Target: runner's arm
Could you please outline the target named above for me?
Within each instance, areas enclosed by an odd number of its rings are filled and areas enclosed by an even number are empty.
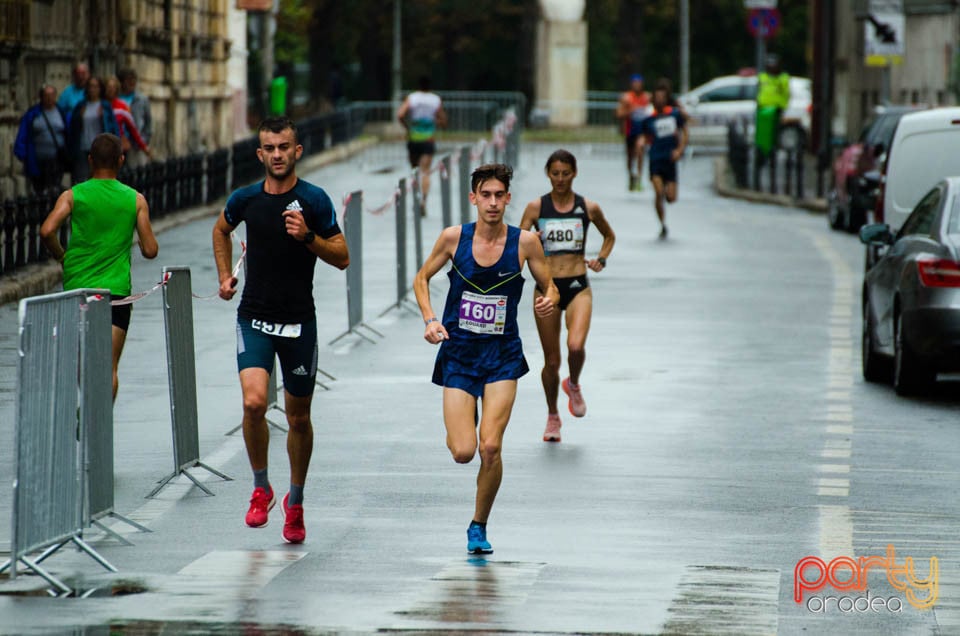
[[[409,128],[406,118],[408,114],[409,110],[409,98],[405,98],[398,110],[397,114],[397,118],[400,124],[405,128]]]
[[[62,263],[64,258],[65,251],[59,240],[58,233],[61,226],[72,212],[73,200],[72,190],[65,190],[58,198],[53,209],[41,225],[40,234],[44,246],[57,262]]]
[[[328,238],[322,238],[318,233],[314,240],[308,247],[310,251],[323,261],[341,270],[347,269],[350,263],[348,248],[343,233],[338,233]]]
[[[153,231],[149,216],[149,207],[144,196],[138,192],[136,196],[136,207],[137,211],[136,222],[136,229],[138,236],[141,254],[148,259],[156,258],[158,254],[159,248],[157,240]]]
[[[625,94],[622,94],[619,100],[616,108],[615,115],[618,120],[622,120],[630,115],[631,111],[630,105]]]
[[[526,207],[519,225],[520,229],[531,231],[539,236],[541,232],[533,229],[539,219],[541,204],[540,198],[535,200],[530,202]]]
[[[688,132],[685,122],[684,125],[680,127],[677,134],[679,139],[678,145],[671,154],[672,161],[678,161],[683,155],[688,139]]]
[[[559,302],[559,293],[554,283],[548,262],[545,255],[539,238],[531,232],[523,231],[520,238],[520,246],[528,267],[540,290],[544,290],[543,294],[534,300],[534,312],[541,317],[550,316]]]
[[[586,261],[587,266],[594,272],[600,272],[605,268],[607,259],[612,251],[616,239],[615,234],[604,215],[600,207],[596,202],[587,200],[586,205],[589,218],[603,237],[603,241],[597,257]]]
[[[436,121],[437,127],[441,128],[446,129],[448,124],[448,118],[447,114],[441,103],[436,114]]]
[[[431,303],[429,283],[431,278],[452,258],[460,233],[460,226],[453,226],[443,230],[434,246],[432,251],[414,278],[413,289],[425,323],[424,338],[434,345],[450,337],[433,310]]]
[[[212,237],[214,255],[220,284],[219,295],[223,300],[230,300],[236,293],[237,278],[233,276],[231,269],[232,248],[231,235],[234,229],[226,220],[223,211],[214,225]]]

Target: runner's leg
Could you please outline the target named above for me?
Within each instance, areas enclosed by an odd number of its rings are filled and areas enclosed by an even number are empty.
[[[589,287],[579,293],[571,300],[566,309],[566,320],[569,376],[571,384],[578,385],[580,376],[585,360],[585,343],[589,330],[592,312],[592,291]]]
[[[672,203],[676,201],[678,192],[677,187],[677,181],[670,181],[665,186],[665,197],[667,202]]]
[[[444,422],[447,432],[446,443],[456,463],[470,463],[477,451],[477,434],[475,418],[477,403],[477,398],[462,389],[443,387],[443,406]]]
[[[665,226],[665,213],[664,204],[665,186],[662,178],[658,175],[652,175],[651,180],[654,187],[655,201],[655,207],[657,216],[662,226]]]
[[[558,309],[549,316],[545,317],[534,315],[544,355],[544,366],[541,373],[541,378],[549,414],[558,414],[558,396],[560,380],[561,353],[560,340],[561,319],[562,311]],[[535,291],[535,299],[543,295],[540,291]]]
[[[516,395],[517,380],[505,380],[487,384],[484,388],[482,415],[479,428],[481,465],[477,478],[477,491],[474,521],[486,523],[499,488],[502,477],[501,451],[504,432],[509,420]]]
[[[126,331],[112,324],[111,339],[112,337],[112,395],[115,403],[118,391],[118,368],[124,345],[127,333]]]
[[[284,390],[286,418],[289,428],[287,436],[287,450],[290,466],[290,483],[299,486],[304,486],[312,454],[314,435],[311,420],[311,413],[312,395],[302,397],[294,396]]]
[[[267,468],[268,462],[269,431],[265,416],[267,408],[267,398],[269,375],[268,370],[257,367],[250,367],[240,371],[240,381],[243,400],[243,411],[242,430],[249,461],[252,469],[258,471]]]
[[[420,175],[422,199],[423,205],[425,206],[430,187],[430,172],[432,165],[433,155],[429,154],[424,154],[420,156],[418,165]]]

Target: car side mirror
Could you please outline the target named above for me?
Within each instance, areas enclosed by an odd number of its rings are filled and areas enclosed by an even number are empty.
[[[859,232],[860,241],[866,245],[883,246],[891,245],[894,241],[894,236],[890,230],[889,224],[881,223],[874,223],[862,226]]]
[[[868,186],[877,187],[881,182],[882,176],[879,170],[871,170],[863,174],[863,178],[865,182]]]
[[[876,143],[873,148],[873,153],[874,157],[878,157],[884,153],[885,147],[883,143]]]

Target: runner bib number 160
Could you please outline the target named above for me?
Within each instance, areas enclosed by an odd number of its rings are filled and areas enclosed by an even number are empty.
[[[459,328],[478,334],[491,334],[498,335],[504,333],[507,302],[507,297],[500,295],[482,295],[464,291],[460,302],[459,323]]]

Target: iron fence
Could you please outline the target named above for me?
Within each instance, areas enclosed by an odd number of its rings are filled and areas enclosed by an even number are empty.
[[[263,177],[264,169],[256,154],[258,139],[254,136],[235,143],[230,147],[203,154],[193,154],[150,163],[135,169],[123,168],[117,179],[143,194],[149,204],[151,217],[157,218],[192,207],[211,204],[225,196],[233,188],[253,182]],[[58,190],[49,190],[41,193],[5,200],[0,205],[0,274],[7,274],[32,263],[40,263],[50,260],[39,239],[39,227],[53,207],[59,194]],[[296,123],[305,155],[320,152],[334,145],[346,143],[363,133],[365,114],[362,110],[349,108]],[[66,245],[69,237],[69,223],[61,227],[61,243]]]

